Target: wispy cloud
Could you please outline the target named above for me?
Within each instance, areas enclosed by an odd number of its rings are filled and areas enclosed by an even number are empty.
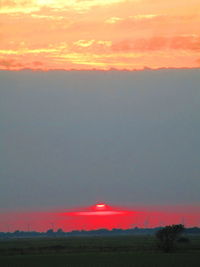
[[[1,39],[0,48],[0,58],[2,62],[20,62],[19,68],[36,67],[30,62],[42,62],[37,67],[43,69],[85,69],[89,67],[100,69],[141,69],[145,66],[150,68],[163,67],[187,67],[192,68],[199,67],[200,49],[200,32],[199,28],[200,20],[199,14],[200,4],[198,0],[185,1],[171,0],[167,2],[160,0],[154,2],[147,0],[134,0],[130,1],[120,0],[71,0],[67,1],[61,0],[21,0],[17,1],[7,0],[1,0],[0,21],[1,25],[0,34]],[[1,64],[1,69],[7,69],[7,64]],[[141,59],[138,63],[136,58]],[[13,68],[11,63],[9,69]],[[157,61],[155,67],[155,57]]]

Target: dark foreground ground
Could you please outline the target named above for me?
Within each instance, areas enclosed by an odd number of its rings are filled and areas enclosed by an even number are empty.
[[[0,241],[0,267],[7,267],[76,267],[106,267],[119,266],[130,267],[128,266],[137,267],[200,267],[200,236],[189,236],[190,242],[186,244],[177,244],[177,248],[175,252],[171,253],[164,253],[159,251],[156,247],[156,243],[153,236],[122,236],[120,237],[85,237],[59,238],[27,239],[23,239]]]

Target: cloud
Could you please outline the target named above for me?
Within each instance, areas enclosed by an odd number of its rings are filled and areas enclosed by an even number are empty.
[[[16,2],[17,1],[7,0],[1,0],[1,7],[4,7],[2,6],[7,7],[12,7],[17,5]]]
[[[75,42],[74,41],[74,45],[82,47],[88,47],[92,45],[93,44],[95,40],[79,40]]]
[[[23,64],[22,64],[18,62],[13,59],[9,59],[7,60],[4,59],[0,60],[0,69],[3,68],[3,69],[6,68],[6,69],[13,68],[19,68],[23,67]]]
[[[33,64],[35,66],[41,67],[43,64],[42,62],[38,61],[34,61]]]
[[[118,22],[123,20],[123,18],[115,17],[111,17],[107,19],[106,20],[105,22],[110,24],[114,24]]]
[[[177,62],[182,62],[182,67],[193,66],[198,63],[200,41],[199,28],[200,19],[196,12],[198,5],[196,0],[191,0],[190,7],[186,10],[186,2],[180,4],[177,0],[171,1],[167,4],[160,0],[153,3],[148,0],[134,0],[130,1],[122,0],[22,0],[15,1],[11,0],[1,0],[2,7],[0,10],[1,16],[0,20],[1,26],[0,33],[1,37],[0,50],[0,56],[5,60],[12,58],[23,65],[36,67],[30,62],[42,62],[41,68],[78,68],[88,66],[99,68],[135,68],[143,66],[154,68],[153,57],[158,57],[158,65],[165,68],[169,66],[167,59],[170,59],[170,66],[177,67]],[[142,62],[136,64],[135,58],[141,58]]]
[[[175,36],[173,37],[153,37],[148,39],[142,38],[137,39],[133,40],[126,40],[116,43],[115,42],[112,46],[112,50],[116,52],[121,51],[127,52],[134,51],[149,51],[166,49],[185,50],[192,50],[196,51],[196,50],[200,51],[200,36]]]
[[[124,18],[122,17],[111,17],[107,19],[106,20],[105,22],[110,24],[121,23],[133,22],[133,23],[137,21],[146,20],[151,20],[156,18],[160,18],[162,17],[161,15],[151,14],[137,14],[139,15],[129,16]]]
[[[41,48],[33,49],[29,48],[25,47],[27,48],[23,48],[15,50],[0,50],[0,54],[5,55],[18,55],[33,54],[50,53],[56,52],[58,51],[57,48]]]
[[[1,59],[0,62],[0,70],[21,70],[25,69],[40,70],[46,70],[47,68],[45,67],[43,62],[38,61],[34,61],[24,62],[20,63],[18,59],[8,58],[10,59]]]
[[[20,13],[25,13],[25,14],[34,12],[39,10],[39,7],[35,5],[33,0],[27,1],[29,0],[19,0],[15,1],[9,0],[1,0],[1,5],[0,14],[10,14],[15,13],[13,14]]]
[[[98,45],[101,45],[109,47],[112,45],[112,41],[100,40],[96,42]]]
[[[59,20],[57,21],[62,20],[64,19],[64,16],[49,15],[32,14],[31,17],[33,18],[40,19],[44,20],[42,19],[55,20]]]
[[[70,48],[71,52],[76,51],[81,53],[82,50],[83,54],[85,52],[97,53],[102,54],[100,53],[105,53],[106,50],[109,54],[110,49],[108,49],[112,46],[112,42],[108,40],[96,40],[92,39],[94,40],[80,40],[73,42],[73,44]]]
[[[11,13],[30,13],[34,11],[38,11],[42,9],[47,7],[48,8],[56,10],[65,10],[69,9],[72,11],[76,11],[82,13],[86,12],[95,7],[103,7],[126,2],[126,0],[66,0],[28,0],[30,1],[24,0],[13,1],[11,0],[1,0],[1,4],[2,8],[1,7],[0,13],[8,14]]]
[[[170,48],[175,49],[192,50],[196,51],[200,51],[200,36],[178,36],[173,38],[172,37],[170,44]]]

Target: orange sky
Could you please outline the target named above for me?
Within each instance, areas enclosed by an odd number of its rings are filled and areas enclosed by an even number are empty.
[[[200,0],[194,0],[106,0],[0,0],[0,69],[16,70],[25,68],[46,70],[53,69],[63,69],[67,70],[74,69],[97,69],[108,70],[113,68],[121,70],[125,69],[130,70],[149,68],[155,69],[160,68],[193,68],[200,67]]]

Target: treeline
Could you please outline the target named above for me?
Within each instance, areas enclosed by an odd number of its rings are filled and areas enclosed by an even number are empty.
[[[135,227],[135,228],[123,230],[124,229],[115,229],[109,230],[105,229],[89,230],[91,231],[83,230],[74,230],[70,232],[64,232],[61,228],[55,231],[53,229],[49,229],[45,232],[29,231],[21,231],[17,230],[13,232],[0,232],[0,238],[2,239],[15,238],[23,238],[44,237],[60,237],[81,236],[104,236],[125,235],[153,235],[157,232],[164,227],[149,228],[141,228]],[[185,228],[184,233],[187,234],[192,234],[197,235],[195,234],[200,234],[200,228],[198,227],[194,227],[190,228]]]

